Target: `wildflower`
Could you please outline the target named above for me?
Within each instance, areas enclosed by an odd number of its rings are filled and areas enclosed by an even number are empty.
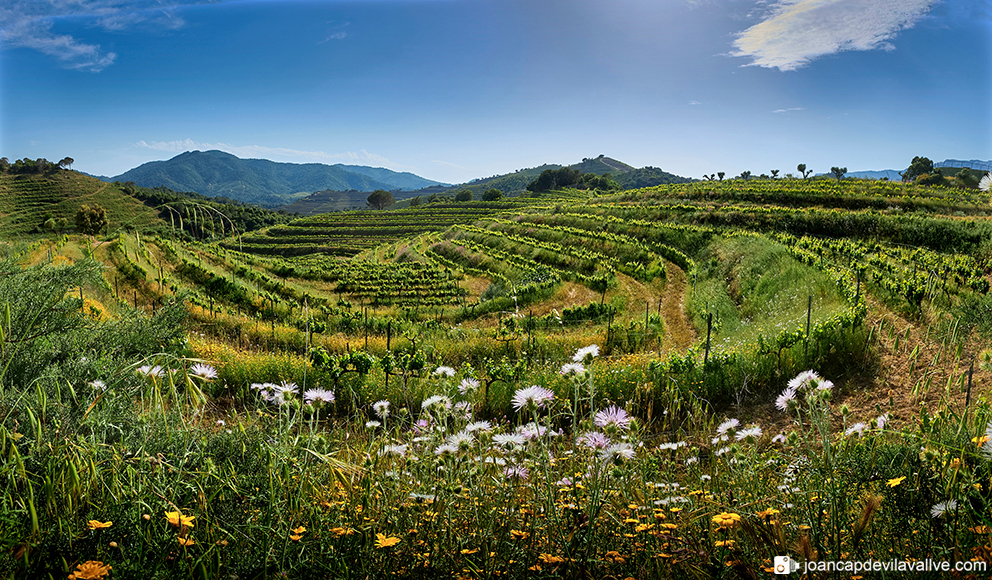
[[[298,386],[294,383],[282,381],[279,385],[269,384],[271,391],[268,396],[269,401],[278,405],[282,405],[289,402],[292,395],[298,393]]]
[[[755,424],[751,426],[742,430],[737,433],[736,437],[738,441],[742,441],[749,438],[757,439],[760,438],[763,432],[761,428]]]
[[[335,397],[334,392],[320,388],[315,388],[313,389],[309,389],[304,392],[304,402],[307,404],[313,404],[314,402],[331,404],[335,402]]]
[[[386,400],[381,400],[373,404],[373,409],[376,414],[380,419],[385,420],[389,416],[390,412],[389,408],[390,406],[390,401]]]
[[[219,419],[216,421],[216,425],[221,427],[226,426],[226,422],[222,419]]]
[[[375,548],[380,549],[389,547],[398,544],[401,540],[400,538],[393,536],[387,536],[381,533],[376,534]]]
[[[720,435],[711,439],[711,444],[715,446],[716,445],[720,444],[720,443],[729,441],[729,436],[725,434],[724,435]]]
[[[102,580],[105,576],[109,575],[112,569],[111,565],[106,565],[99,561],[87,561],[76,566],[76,570],[68,576],[69,580]]]
[[[790,405],[796,398],[796,390],[790,387],[783,391],[776,400],[776,407],[782,411],[788,411]]]
[[[493,427],[489,421],[478,421],[470,423],[465,426],[464,431],[469,433],[473,433],[477,431],[484,432],[490,431]]]
[[[473,378],[466,378],[461,381],[459,388],[459,392],[463,395],[469,395],[477,391],[480,385],[479,381]]]
[[[786,437],[784,433],[780,433],[778,434],[772,438],[772,442],[780,443],[784,443],[786,441]]]
[[[579,349],[576,352],[573,357],[573,362],[583,362],[588,358],[590,359],[599,355],[600,351],[598,345],[593,344]]]
[[[901,484],[906,478],[906,476],[903,476],[891,479],[887,480],[887,487],[893,488]]]
[[[979,189],[982,191],[990,191],[990,188],[992,188],[992,172],[988,172],[985,176],[983,176],[979,183]]]
[[[666,450],[675,451],[678,449],[687,445],[686,441],[681,441],[677,442],[672,442],[660,444],[657,449],[660,451]]]
[[[437,447],[434,452],[436,455],[444,457],[445,456],[449,456],[457,454],[459,450],[458,447],[449,443],[445,443]]]
[[[517,429],[518,434],[529,440],[535,440],[546,434],[547,428],[541,426],[532,421],[532,422],[519,426]]]
[[[462,430],[461,432],[448,436],[446,440],[446,443],[455,447],[460,450],[469,448],[475,441],[475,437],[470,433]]]
[[[509,447],[512,446],[523,446],[526,442],[526,438],[521,434],[515,433],[513,434],[498,434],[493,437],[493,443],[499,446]]]
[[[190,367],[190,372],[192,375],[200,378],[206,380],[217,378],[218,374],[215,368],[209,365],[201,363],[196,363]]]
[[[191,538],[185,537],[180,535],[177,539],[179,544],[184,547],[187,547],[195,545],[195,541]]]
[[[635,450],[627,443],[617,443],[609,446],[600,453],[600,459],[609,462],[619,462],[623,460],[629,460],[634,458],[636,454]]]
[[[957,507],[957,500],[947,500],[936,504],[931,507],[931,514],[933,518],[938,518],[943,516],[949,512],[955,511]]]
[[[92,530],[102,529],[111,527],[113,523],[112,521],[105,522],[101,522],[97,520],[89,520],[88,525],[87,523],[89,529]]]
[[[522,540],[527,539],[530,535],[530,533],[518,530],[512,529],[511,528],[510,533],[511,537],[516,540]]]
[[[451,401],[448,397],[441,395],[435,395],[425,399],[422,403],[422,409],[427,409],[433,407],[442,408],[449,411],[452,407]]]
[[[373,420],[372,420],[365,422],[365,427],[370,429],[379,427],[381,426],[381,422]]]
[[[850,436],[856,433],[859,437],[863,436],[863,432],[868,427],[863,423],[859,422],[849,427],[845,430],[845,436]]]
[[[529,476],[529,470],[520,465],[513,465],[505,467],[504,471],[505,479],[522,481],[527,480]]]
[[[391,455],[399,457],[404,457],[408,448],[408,445],[385,445],[379,455]]]
[[[356,532],[354,529],[342,527],[336,527],[329,530],[336,538],[344,536],[352,535]]]
[[[195,516],[183,516],[180,512],[166,512],[165,515],[169,524],[176,527],[187,528],[194,527]]]
[[[735,430],[738,425],[739,427],[739,419],[728,419],[721,423],[717,428],[717,433],[721,435],[727,434],[730,430]]]
[[[161,367],[157,365],[153,366],[149,365],[145,365],[138,367],[137,372],[146,376],[147,377],[160,377],[164,376],[165,372]]]
[[[756,515],[763,520],[768,520],[772,518],[776,515],[781,511],[774,508],[768,508],[756,514]]]
[[[821,379],[818,374],[811,370],[800,372],[795,378],[791,379],[787,385],[790,390],[797,391],[802,388],[806,388],[815,382],[819,382]]]
[[[579,444],[592,449],[604,449],[610,445],[611,441],[605,434],[598,432],[587,432],[580,436],[577,441]]]
[[[94,389],[102,392],[106,390],[107,386],[103,381],[99,380],[95,380],[88,383],[88,385]]]
[[[440,366],[434,371],[433,375],[442,376],[453,377],[456,373],[455,369],[447,366]]]
[[[718,514],[712,518],[712,522],[720,528],[724,528],[726,529],[733,528],[737,523],[741,521],[741,517],[739,514],[731,512],[723,512]]]
[[[512,404],[515,410],[520,411],[526,407],[534,409],[541,408],[554,398],[554,394],[551,390],[535,385],[517,390],[512,400]]]
[[[559,374],[563,376],[567,376],[584,373],[585,372],[585,368],[583,364],[579,362],[572,363],[567,363],[562,366],[559,372]]]
[[[307,530],[303,525],[299,527],[294,529],[290,529],[291,533],[289,537],[291,541],[298,541],[302,538],[302,534]]]
[[[539,557],[540,560],[548,564],[556,564],[564,562],[564,558],[559,557],[546,553],[542,553]]]
[[[889,414],[887,413],[877,417],[876,422],[876,428],[880,430],[884,428],[888,424],[889,418]]]
[[[595,425],[602,428],[612,428],[624,430],[628,429],[631,419],[625,410],[616,406],[612,406],[597,413],[594,418]]]

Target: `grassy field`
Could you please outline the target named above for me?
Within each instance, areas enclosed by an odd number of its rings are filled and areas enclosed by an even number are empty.
[[[437,578],[771,578],[776,555],[811,563],[934,559],[961,563],[961,577],[988,577],[980,567],[992,558],[990,336],[988,195],[972,192],[863,181],[735,180],[655,187],[603,197],[574,191],[498,204],[449,204],[386,212],[349,212],[310,217],[252,233],[193,241],[159,221],[154,232],[128,226],[96,239],[70,234],[48,238],[13,229],[0,273],[0,572],[9,578]],[[16,197],[27,185],[0,182],[0,218],[21,225],[36,219]],[[36,183],[38,190],[70,189],[66,201],[114,193],[56,181]],[[892,577],[879,572],[849,571],[807,577]],[[127,214],[126,199],[100,202]]]

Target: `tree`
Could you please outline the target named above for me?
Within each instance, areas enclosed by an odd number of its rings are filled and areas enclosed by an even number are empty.
[[[545,170],[533,181],[527,185],[527,190],[536,193],[550,191],[575,185],[581,181],[582,175],[581,171],[567,167],[563,167],[558,169],[551,169]]]
[[[410,199],[410,207],[414,207],[419,206],[423,203],[421,196],[416,196]]]
[[[458,202],[466,202],[472,200],[472,191],[467,189],[462,189],[456,194],[454,199]]]
[[[780,171],[781,170],[775,169],[770,170],[770,171],[772,179],[776,179]]]
[[[722,171],[716,173],[717,176],[720,181],[724,181],[723,180],[726,174]]]
[[[382,210],[396,202],[393,196],[390,192],[380,189],[372,192],[367,199],[367,205],[372,208],[379,210]]]
[[[801,175],[804,180],[809,178],[808,177],[812,174],[812,170],[807,171],[807,167],[806,164],[800,164],[797,166],[797,170]]]
[[[503,191],[497,188],[490,188],[484,192],[481,199],[484,201],[488,202],[501,200],[504,196]]]
[[[58,162],[58,167],[62,169],[71,169],[71,165],[74,163],[74,159],[70,157],[66,157]]]
[[[831,167],[831,171],[838,181],[842,180],[847,171],[847,167],[839,167],[833,166],[835,167]]]
[[[959,187],[969,189],[973,189],[978,188],[979,184],[980,176],[971,172],[969,168],[962,168],[954,177],[954,184]]]
[[[82,205],[75,216],[75,222],[78,230],[82,233],[88,235],[95,235],[108,226],[109,222],[107,218],[105,209],[98,205]]]
[[[942,174],[939,169],[933,173],[930,173],[918,176],[914,181],[915,184],[930,186],[949,186],[950,182]]]
[[[6,173],[10,168],[11,165],[7,157],[2,157],[0,160],[0,172]]]
[[[740,178],[746,181],[747,180],[751,177],[751,173],[748,169],[748,171],[744,171],[740,174]]]
[[[906,171],[902,173],[902,180],[905,182],[910,182],[915,180],[921,176],[934,173],[934,166],[933,161],[928,158],[919,156],[914,157],[909,167]]]

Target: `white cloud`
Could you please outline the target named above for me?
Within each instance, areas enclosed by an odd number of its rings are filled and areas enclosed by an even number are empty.
[[[259,145],[233,145],[225,143],[206,143],[186,139],[170,141],[138,141],[135,146],[164,152],[179,153],[195,150],[220,150],[242,158],[258,158],[267,159],[276,158],[296,162],[324,162],[362,164],[371,164],[392,169],[409,169],[382,156],[363,149],[357,152],[333,153],[267,147]]]
[[[56,34],[51,29],[58,19],[72,17],[92,24],[106,31],[121,31],[142,23],[150,24],[159,29],[177,29],[186,23],[172,10],[179,6],[203,3],[203,0],[6,0],[0,11],[0,40],[5,48],[25,47],[56,58],[66,68],[94,72],[99,72],[114,62],[117,56],[114,52],[103,50],[99,44],[84,42],[72,36]]]
[[[751,66],[758,66],[786,71],[798,69],[817,58],[843,51],[885,49],[894,49],[889,42],[900,30],[912,27],[918,20],[927,14],[936,0],[780,0],[770,7],[764,20],[741,33],[733,44],[737,50],[732,55],[752,58]]]
[[[701,105],[701,102],[693,100],[689,102],[689,105],[694,106]]]
[[[778,109],[771,112],[777,114],[790,112],[795,111],[802,111],[806,109],[802,107],[790,107],[792,108],[788,108]]]

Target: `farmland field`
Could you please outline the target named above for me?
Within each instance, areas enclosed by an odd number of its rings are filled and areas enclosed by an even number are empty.
[[[989,407],[992,231],[988,192],[875,181],[734,179],[661,186],[606,195],[572,190],[499,201],[431,204],[395,211],[360,211],[310,216],[252,231],[199,225],[193,237],[160,211],[101,236],[31,234],[25,225],[8,236],[0,285],[0,493],[0,573],[6,577],[145,578],[532,578],[770,578],[774,557],[789,554],[805,562],[930,559],[960,563],[963,577],[988,577],[978,566],[992,559],[992,412]],[[53,187],[3,182],[0,219],[13,224]]]

